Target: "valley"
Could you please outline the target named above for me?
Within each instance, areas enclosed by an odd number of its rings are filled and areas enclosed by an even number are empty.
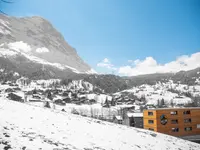
[[[200,150],[200,145],[179,138],[143,129],[143,111],[146,110],[171,108],[172,109],[181,108],[200,107],[200,66],[197,64],[188,67],[184,70],[171,72],[161,71],[165,73],[158,73],[129,76],[122,76],[119,74],[101,74],[96,71],[79,56],[75,48],[68,44],[61,33],[47,20],[39,16],[25,17],[13,17],[0,14],[0,148],[5,150],[12,149],[33,150],[38,149],[51,150],[49,149],[78,150],[116,150],[120,149],[125,150],[139,150],[143,149],[150,150],[161,149],[172,150]],[[109,68],[114,67],[108,59],[104,59],[107,64],[100,64]],[[161,67],[163,65],[158,64],[154,61],[153,66]],[[186,65],[181,60],[180,65]],[[195,54],[194,62],[198,59]],[[134,63],[141,63],[139,59]]]

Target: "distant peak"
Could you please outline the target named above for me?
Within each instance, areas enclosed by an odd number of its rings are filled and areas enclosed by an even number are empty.
[[[34,22],[50,22],[48,20],[40,16],[26,16],[22,17],[19,18],[23,19],[34,20]]]
[[[40,20],[45,20],[43,17],[39,16],[30,16],[29,18]]]

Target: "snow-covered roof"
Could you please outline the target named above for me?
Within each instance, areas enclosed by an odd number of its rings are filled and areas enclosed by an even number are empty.
[[[130,117],[143,117],[143,113],[127,113],[127,116]]]
[[[115,116],[117,120],[123,120],[121,116],[117,115],[118,116]]]

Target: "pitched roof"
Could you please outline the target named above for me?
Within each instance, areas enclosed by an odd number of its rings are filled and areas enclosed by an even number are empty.
[[[127,116],[130,117],[143,117],[143,113],[127,113]]]
[[[123,120],[121,116],[120,117],[119,115],[114,117],[118,120]]]

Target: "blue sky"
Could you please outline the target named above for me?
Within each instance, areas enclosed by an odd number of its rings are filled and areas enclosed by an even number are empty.
[[[8,5],[7,4],[1,5],[1,9],[10,15],[17,16],[32,16],[34,15],[41,16],[49,20],[63,35],[69,44],[76,49],[81,58],[97,71],[103,73],[114,73],[122,75],[131,75],[142,74],[146,70],[154,70],[146,72],[148,73],[161,72],[162,70],[173,71],[180,67],[183,62],[188,65],[186,69],[191,69],[192,63],[196,63],[194,59],[198,62],[199,55],[194,58],[192,54],[199,54],[200,48],[200,0],[114,0],[30,0],[12,0],[16,2]],[[172,61],[179,62],[180,57],[182,62],[180,64],[176,64],[178,68],[168,67]]]

